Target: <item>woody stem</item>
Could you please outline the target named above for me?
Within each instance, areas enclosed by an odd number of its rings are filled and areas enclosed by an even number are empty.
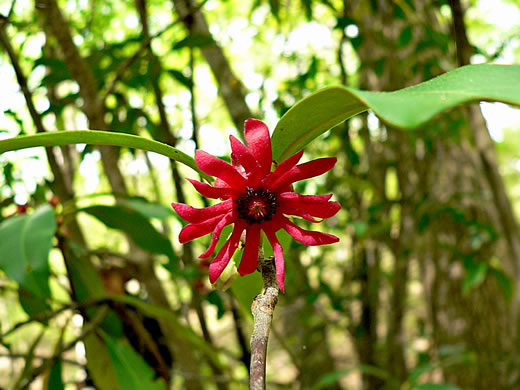
[[[254,319],[254,326],[251,338],[251,352],[250,379],[249,390],[266,390],[266,361],[268,340],[272,320],[275,307],[277,303],[279,290],[276,278],[276,273],[274,261],[274,257],[264,259],[262,251],[259,251],[258,268],[262,274],[264,285],[264,292],[256,296],[252,304],[251,309]]]

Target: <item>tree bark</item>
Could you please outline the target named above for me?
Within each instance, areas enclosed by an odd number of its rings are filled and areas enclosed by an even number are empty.
[[[219,92],[223,99],[233,122],[239,133],[243,133],[244,124],[245,120],[253,116],[245,101],[245,88],[242,83],[234,74],[229,63],[224,54],[222,49],[216,44],[201,48],[202,53],[211,69],[217,82],[219,88]],[[177,13],[184,23],[188,30],[193,34],[198,34],[211,37],[208,25],[204,16],[201,10],[195,8],[194,0],[172,0]]]

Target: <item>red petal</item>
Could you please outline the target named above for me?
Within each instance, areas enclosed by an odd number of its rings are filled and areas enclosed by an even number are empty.
[[[277,238],[273,229],[267,223],[263,228],[263,229],[273,249],[275,259],[276,275],[278,284],[282,292],[284,292],[284,281],[285,269],[283,249]]]
[[[317,220],[310,214],[301,210],[294,208],[286,206],[284,206],[282,211],[281,212],[286,215],[297,216],[299,216],[311,222],[315,223],[319,223],[323,221],[324,220]]]
[[[224,227],[231,223],[236,219],[233,213],[229,213],[216,225],[212,233],[212,237],[210,245],[204,253],[199,256],[199,258],[205,258],[210,257],[214,250],[217,244],[220,237],[222,231]]]
[[[266,125],[261,121],[254,119],[247,119],[245,122],[245,137],[249,150],[259,164],[262,170],[262,176],[266,175],[271,171],[272,158],[271,141],[269,131]]]
[[[211,186],[205,183],[202,183],[198,181],[190,179],[187,179],[194,187],[200,194],[206,197],[214,199],[225,198],[236,197],[240,194],[236,190],[229,188],[225,188],[221,187],[221,188]]]
[[[202,209],[194,208],[188,205],[180,203],[173,203],[171,204],[174,209],[180,217],[187,221],[191,223],[199,223],[204,221],[208,219],[228,212],[232,209],[233,205],[233,200],[230,199],[223,202]]]
[[[325,218],[329,218],[336,214],[341,208],[341,205],[337,202],[326,202],[314,203],[295,200],[289,201],[280,199],[280,209],[282,213],[287,214],[292,214],[288,209],[296,210],[300,210],[301,213],[309,214],[314,217]],[[293,215],[299,215],[303,217],[303,215],[297,214]]]
[[[238,191],[244,190],[246,185],[246,180],[233,166],[224,161],[201,150],[196,150],[195,160],[198,167],[203,171],[209,175],[214,176],[219,178]]]
[[[256,169],[257,169],[258,165],[256,160],[246,147],[234,136],[230,135],[230,140],[232,152],[238,160],[240,164],[244,167],[246,173],[249,173]]]
[[[246,242],[244,251],[238,271],[242,276],[254,272],[257,268],[258,254],[260,238],[260,228],[258,224],[253,224],[247,228]]]
[[[265,188],[270,188],[270,185],[281,176],[293,168],[294,168],[301,158],[304,152],[303,149],[297,153],[279,164],[275,171],[268,175],[266,179],[263,182]]]
[[[296,166],[273,182],[270,188],[274,190],[285,187],[294,182],[316,176],[323,174],[333,168],[337,160],[334,156],[330,158],[324,158],[311,161]]]
[[[285,192],[280,194],[279,195],[279,199],[288,200],[294,200],[307,202],[311,203],[324,202],[328,201],[333,195],[334,194],[314,195],[303,195],[298,193],[290,192]]]
[[[245,224],[236,224],[233,233],[229,239],[224,245],[211,263],[209,267],[209,278],[211,283],[215,283],[218,278],[226,267],[235,251],[238,245],[240,238],[241,234],[245,227]]]
[[[330,234],[305,230],[300,228],[290,221],[289,219],[285,218],[285,224],[283,227],[291,236],[304,245],[308,245],[312,246],[317,245],[321,245],[334,243],[339,241],[339,238]]]
[[[194,239],[200,237],[209,233],[213,231],[216,226],[222,218],[220,215],[209,219],[203,222],[195,224],[190,224],[184,227],[181,231],[179,235],[179,243],[185,243]]]

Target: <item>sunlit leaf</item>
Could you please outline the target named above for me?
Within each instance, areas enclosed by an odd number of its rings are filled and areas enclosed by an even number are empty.
[[[370,109],[387,124],[404,129],[411,129],[422,125],[441,112],[461,104],[476,101],[498,101],[520,106],[520,66],[479,64],[462,67],[420,84],[393,92],[378,92],[364,91],[346,87],[328,87],[310,95],[293,106],[279,121],[272,136],[273,156],[277,161],[281,161],[299,150],[312,140],[350,117]]]

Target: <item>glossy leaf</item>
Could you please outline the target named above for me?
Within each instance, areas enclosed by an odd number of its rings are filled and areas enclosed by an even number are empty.
[[[198,172],[201,176],[210,181],[214,180],[210,176],[199,170],[193,158],[177,149],[166,144],[143,137],[107,131],[89,130],[72,130],[68,131],[59,131],[9,138],[0,141],[0,154],[5,152],[40,146],[57,146],[83,143],[93,145],[110,145],[126,147],[144,150],[161,154],[173,160],[183,163]]]
[[[382,120],[389,125],[405,129],[411,129],[423,125],[439,113],[464,103],[475,101],[497,101],[520,106],[520,65],[500,65],[480,64],[464,66],[418,85],[392,92],[378,92],[364,91],[346,87],[329,87],[313,93],[293,106],[278,122],[272,137],[273,156],[275,160],[280,161],[295,153],[312,140],[350,117],[370,109]]]
[[[107,226],[111,228],[120,230],[126,233],[132,238],[134,242],[142,248],[152,253],[163,254],[173,260],[175,256],[170,240],[158,231],[156,229],[144,215],[134,210],[117,205],[114,206],[96,205],[79,210],[85,212],[95,217]]]
[[[48,309],[45,300],[51,297],[48,281],[50,275],[48,261],[49,253],[52,248],[53,239],[57,227],[54,212],[50,206],[42,206],[31,214],[16,216],[3,221],[0,225],[0,267],[9,278],[17,282],[22,289],[21,295],[25,289],[28,293],[24,295],[27,304],[23,308],[28,311],[28,314],[33,315]]]

